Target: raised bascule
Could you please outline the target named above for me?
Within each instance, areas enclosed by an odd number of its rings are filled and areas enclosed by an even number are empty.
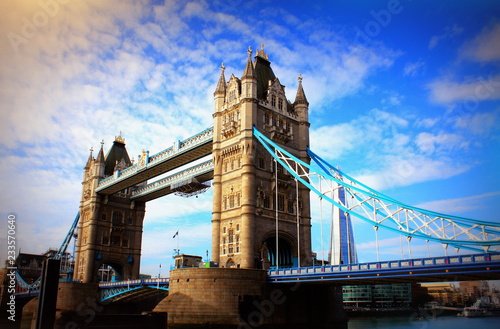
[[[288,100],[284,87],[275,75],[263,45],[253,58],[251,48],[241,79],[233,75],[226,81],[224,64],[214,95],[215,105],[213,126],[154,155],[144,150],[135,164],[131,161],[120,132],[105,157],[102,144],[96,158],[91,152],[84,170],[79,213],[58,254],[64,253],[78,224],[73,283],[63,287],[62,300],[76,290],[80,299],[96,295],[100,268],[112,266],[119,282],[101,284],[99,298],[108,302],[131,296],[145,289],[169,290],[169,295],[155,307],[154,312],[168,314],[169,325],[222,324],[242,327],[308,325],[319,327],[344,322],[341,284],[389,282],[395,278],[401,282],[500,278],[500,224],[446,215],[406,205],[365,185],[330,165],[309,149],[309,106],[300,77],[294,101]],[[171,194],[191,196],[205,191],[213,187],[212,236],[212,261],[219,264],[219,268],[184,268],[171,270],[170,279],[144,280],[139,277],[143,225],[148,201]],[[380,262],[378,252],[378,228],[404,236],[409,244],[415,238],[444,245],[445,256]],[[314,194],[320,199],[321,215],[323,202],[333,208],[330,246],[320,248],[331,252],[331,262],[314,263],[311,248],[311,220],[310,199]],[[352,216],[373,226],[377,244],[377,262],[358,264],[352,231]],[[447,253],[448,246],[484,253],[451,257]],[[30,286],[19,277],[23,290],[37,290],[36,284]],[[163,173],[167,176],[155,181],[150,181]],[[71,306],[64,307],[58,304],[58,309],[71,310]]]

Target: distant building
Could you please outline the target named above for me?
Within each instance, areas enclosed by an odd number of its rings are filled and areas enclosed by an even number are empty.
[[[199,256],[181,254],[179,255],[175,255],[174,257],[175,267],[176,269],[181,268],[195,267],[199,267],[199,264],[202,263],[202,258],[203,257]]]
[[[459,285],[461,293],[463,297],[464,303],[466,305],[471,305],[481,296],[480,287],[480,282],[478,281],[467,281],[463,282],[460,282]]]
[[[428,288],[428,294],[436,301],[440,303],[438,304],[445,305],[453,306],[462,305],[464,303],[462,294],[460,290],[455,287],[455,285],[448,283],[423,283],[422,286]]]
[[[352,222],[348,214],[337,207],[334,207],[334,213],[332,218],[331,233],[329,256],[329,263],[333,265],[357,263],[358,261],[354,238],[354,231],[352,226]],[[339,188],[334,191],[334,201],[344,205],[347,205],[344,186]]]
[[[392,284],[364,285],[342,286],[344,306],[348,308],[375,308],[380,309],[406,307],[410,307],[413,302],[421,299],[422,295],[426,295],[426,289],[421,287],[419,284],[401,283],[396,283]]]

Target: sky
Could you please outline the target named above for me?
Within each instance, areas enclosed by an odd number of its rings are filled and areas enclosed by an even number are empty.
[[[263,44],[277,78],[286,86],[287,96],[293,103],[298,84],[297,77],[302,74],[304,90],[310,104],[310,147],[320,156],[371,187],[405,203],[440,212],[500,223],[500,5],[495,1],[297,1],[239,0],[191,1],[114,1],[27,0],[0,2],[0,189],[0,242],[2,263],[7,254],[7,219],[10,213],[16,216],[16,247],[26,253],[41,253],[62,243],[79,208],[83,170],[91,148],[98,149],[103,139],[106,152],[121,130],[130,156],[136,158],[144,148],[154,154],[213,125],[213,97],[223,61],[227,77],[243,75],[249,45],[255,50]],[[204,255],[211,250],[211,222],[212,190],[192,200],[171,195],[148,203],[144,225],[141,273],[156,275],[173,264],[172,255],[177,242],[172,236],[178,230],[181,253]],[[354,221],[359,261],[375,261],[373,228]],[[401,258],[400,237],[380,232],[381,259]],[[317,201],[313,197],[313,250],[321,254],[320,217]],[[425,246],[416,242],[412,249],[413,257],[427,255]],[[445,251],[440,245],[431,245],[431,255],[441,255]],[[409,257],[408,244],[403,240],[403,257]],[[326,233],[322,243],[328,244]]]

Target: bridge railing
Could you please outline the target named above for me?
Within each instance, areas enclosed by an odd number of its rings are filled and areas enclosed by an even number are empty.
[[[276,270],[268,270],[267,273],[269,277],[285,276],[290,275],[303,275],[319,273],[351,272],[364,271],[380,271],[381,269],[424,268],[450,266],[461,264],[468,264],[494,262],[500,261],[500,254],[497,253],[493,254],[487,253],[485,254],[462,255],[452,256],[445,256],[437,257],[387,261],[369,262],[365,263],[338,265],[316,266],[296,268],[287,268]]]
[[[103,282],[99,283],[99,288],[101,289],[118,287],[139,286],[145,286],[161,284],[169,284],[169,278],[153,278],[149,279],[140,279],[123,281],[107,282]]]

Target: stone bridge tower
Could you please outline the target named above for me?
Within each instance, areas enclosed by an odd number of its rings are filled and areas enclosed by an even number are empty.
[[[309,191],[304,186],[299,186],[299,204],[300,234],[297,240],[297,201],[295,180],[280,165],[276,170],[276,164],[273,159],[253,135],[253,126],[282,147],[305,162],[310,163],[306,150],[309,143],[308,103],[299,76],[299,86],[294,103],[286,99],[285,88],[273,72],[268,56],[262,46],[252,62],[252,50],[248,49],[248,59],[241,80],[232,74],[227,84],[225,77],[223,64],[221,75],[214,95],[215,101],[213,153],[214,163],[214,186],[212,232],[212,258],[222,267],[265,268],[276,265],[276,209],[278,210],[279,228],[278,262],[280,267],[297,266],[298,256],[298,246],[300,241],[300,265],[305,266],[312,264]]]
[[[75,261],[74,280],[86,283],[94,283],[100,280],[98,273],[99,269],[103,264],[111,266],[114,270],[117,280],[138,279],[140,262],[143,219],[145,212],[145,202],[130,201],[132,187],[108,196],[99,194],[96,190],[99,180],[114,175],[116,171],[120,171],[132,165],[125,147],[125,142],[121,135],[116,138],[105,158],[102,144],[97,157],[93,159],[92,150],[84,170],[82,196],[80,204],[80,216]]]

